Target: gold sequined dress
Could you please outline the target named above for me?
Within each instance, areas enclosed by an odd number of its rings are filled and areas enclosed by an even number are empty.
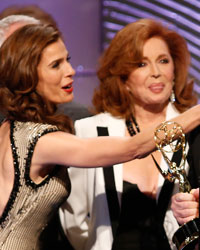
[[[56,126],[44,124],[40,124],[31,122],[20,122],[16,121],[11,123],[11,129],[10,136],[15,172],[14,184],[8,202],[0,219],[0,250],[42,250],[42,241],[40,237],[42,232],[58,208],[67,198],[70,192],[70,181],[68,175],[67,168],[63,166],[56,166],[52,172],[39,184],[35,184],[30,178],[29,174],[30,170],[31,161],[35,146],[39,138],[44,135],[58,130]]]

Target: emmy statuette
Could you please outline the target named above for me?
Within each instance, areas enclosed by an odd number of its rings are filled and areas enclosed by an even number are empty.
[[[158,169],[165,179],[167,179],[172,182],[178,179],[179,187],[179,192],[191,192],[191,187],[186,175],[185,166],[186,157],[185,146],[185,135],[182,130],[182,127],[178,124],[174,122],[162,122],[156,129],[154,134],[154,138],[157,148],[162,154],[168,166],[168,171],[164,171],[157,165]],[[187,250],[194,249],[194,247],[197,243],[199,238],[200,224],[199,218],[195,218],[187,223],[183,224],[175,233],[172,239],[176,246],[178,250]],[[167,155],[169,153],[173,153],[180,150],[182,151],[182,158],[179,166],[174,162],[170,161]],[[173,140],[176,139],[176,141]]]

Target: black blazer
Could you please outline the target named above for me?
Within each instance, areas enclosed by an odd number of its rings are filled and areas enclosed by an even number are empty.
[[[190,168],[188,176],[188,179],[193,189],[194,188],[200,187],[200,126],[199,126],[187,135],[189,144],[189,151],[187,157],[187,158]]]

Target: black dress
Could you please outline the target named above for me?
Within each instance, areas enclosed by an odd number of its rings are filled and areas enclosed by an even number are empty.
[[[171,250],[163,227],[163,221],[159,218],[157,208],[156,200],[149,197],[141,192],[138,188],[136,184],[132,184],[125,181],[123,183],[123,189],[121,211],[118,229],[117,231],[112,250]]]

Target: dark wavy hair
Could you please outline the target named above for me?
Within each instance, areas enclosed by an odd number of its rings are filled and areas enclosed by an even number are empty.
[[[37,70],[43,50],[49,45],[63,38],[57,29],[50,25],[38,25],[32,24],[30,25],[26,25],[14,32],[11,36],[7,38],[0,49],[0,110],[9,120],[30,121],[40,123],[46,123],[56,125],[60,129],[64,131],[73,132],[71,120],[67,116],[56,114],[57,109],[57,105],[51,102],[39,94],[36,90],[38,82],[38,74]]]
[[[131,114],[130,106],[134,105],[134,100],[130,92],[125,88],[125,83],[129,75],[137,66],[139,62],[141,62],[143,55],[143,47],[145,42],[149,39],[156,36],[162,38],[167,44],[175,66],[175,82],[174,89],[176,97],[175,106],[181,113],[197,103],[197,99],[193,91],[193,81],[188,82],[188,69],[190,62],[190,56],[186,42],[182,36],[163,25],[159,22],[149,19],[141,19],[133,23],[128,24],[118,32],[102,56],[97,74],[100,81],[99,88],[95,90],[93,98],[93,103],[97,113],[104,112],[106,111],[117,117],[125,118],[129,118]]]

